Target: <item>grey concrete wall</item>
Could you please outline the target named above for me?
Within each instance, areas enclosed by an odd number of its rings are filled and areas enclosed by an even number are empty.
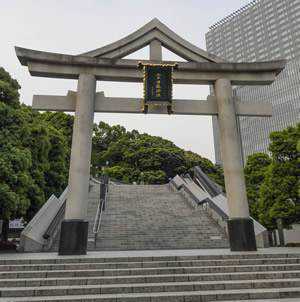
[[[43,250],[43,246],[47,243],[43,236],[50,224],[65,200],[63,199],[59,199],[52,195],[37,213],[33,218],[26,226],[22,232],[20,237],[20,241],[19,250],[25,252],[38,252]]]

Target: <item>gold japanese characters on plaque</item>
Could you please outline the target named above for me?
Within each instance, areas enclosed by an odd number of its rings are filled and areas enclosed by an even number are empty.
[[[150,106],[151,107],[165,107],[169,115],[173,112],[172,107],[172,101],[173,79],[173,70],[177,65],[161,64],[146,64],[140,63],[139,67],[143,68],[144,97],[142,103],[142,112],[147,113]]]

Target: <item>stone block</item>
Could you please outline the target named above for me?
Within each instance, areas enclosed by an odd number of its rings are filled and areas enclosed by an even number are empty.
[[[64,220],[61,225],[61,229],[59,247],[59,255],[82,255],[86,254],[87,247],[88,229],[88,222],[81,220]]]
[[[253,220],[249,218],[237,218],[235,219],[229,219],[228,222],[228,232],[230,244],[230,247],[231,251],[257,251],[255,235],[254,231]]]

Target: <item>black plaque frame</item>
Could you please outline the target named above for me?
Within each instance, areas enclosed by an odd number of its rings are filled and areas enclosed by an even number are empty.
[[[173,86],[173,70],[177,65],[163,64],[144,64],[140,63],[139,66],[143,68],[144,75],[143,77],[144,91],[144,95],[142,107],[142,112],[147,113],[149,106],[163,106],[167,108],[168,115],[173,112],[172,108]]]

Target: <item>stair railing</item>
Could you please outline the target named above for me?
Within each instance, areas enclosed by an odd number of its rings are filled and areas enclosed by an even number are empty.
[[[102,214],[105,210],[107,201],[108,191],[108,186],[109,180],[107,176],[105,175],[103,175],[100,180],[100,200],[95,217],[94,222],[93,231],[95,238],[94,242],[96,243],[97,235],[99,233],[102,219]]]
[[[227,201],[226,196],[223,192],[220,186],[213,182],[198,166],[194,170],[194,177],[192,178],[188,175],[176,176],[170,181],[171,187],[182,193],[187,199],[194,207],[200,206],[209,213],[209,214],[227,233],[227,220],[229,219]],[[259,222],[252,218],[253,220],[257,244],[258,247],[269,247],[268,234],[266,228],[259,223]],[[200,191],[208,193],[208,198],[200,192],[195,194],[189,187],[191,179],[194,183],[194,184],[198,186]]]

